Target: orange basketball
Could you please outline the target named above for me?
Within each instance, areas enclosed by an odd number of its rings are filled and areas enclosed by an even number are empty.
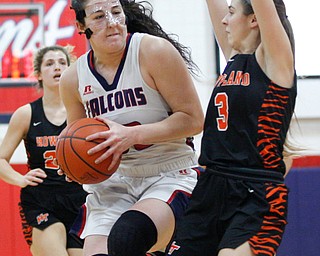
[[[95,184],[103,181],[109,178],[117,169],[120,163],[120,160],[112,170],[107,170],[112,160],[112,156],[97,165],[94,161],[104,152],[102,151],[92,155],[88,155],[87,151],[91,148],[102,142],[101,140],[85,141],[87,136],[94,133],[109,130],[108,126],[102,122],[92,118],[82,118],[71,123],[62,131],[58,138],[56,146],[56,156],[59,167],[69,178],[82,184]]]

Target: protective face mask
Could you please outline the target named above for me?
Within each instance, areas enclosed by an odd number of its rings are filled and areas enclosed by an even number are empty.
[[[111,25],[118,25],[116,24],[124,25],[125,23],[125,15],[122,8],[121,4],[119,0],[107,0],[109,1],[98,2],[91,5],[86,6],[85,10],[86,16],[86,22],[87,24],[91,29],[96,31],[104,28]]]

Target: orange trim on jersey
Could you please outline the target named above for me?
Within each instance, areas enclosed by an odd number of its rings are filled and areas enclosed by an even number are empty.
[[[260,113],[261,113],[258,119],[258,137],[257,146],[259,149],[260,154],[263,160],[264,167],[268,169],[273,168],[279,167],[282,160],[281,157],[281,152],[278,152],[278,145],[281,140],[280,134],[282,123],[282,119],[284,115],[285,106],[289,103],[289,97],[287,94],[287,89],[283,88],[277,87],[271,84],[268,89],[266,93],[266,97],[261,107]]]
[[[285,185],[281,185],[275,186],[271,185],[266,188],[266,198],[269,203],[270,207],[269,212],[265,215],[259,232],[254,236],[249,239],[249,243],[254,254],[258,256],[275,256],[276,251],[280,244],[284,230],[285,225],[287,224],[286,217],[286,209],[288,192]]]
[[[33,230],[32,226],[29,225],[26,220],[25,215],[21,206],[21,203],[18,204],[20,216],[21,217],[22,229],[24,237],[29,247],[30,246],[32,245],[32,230]]]

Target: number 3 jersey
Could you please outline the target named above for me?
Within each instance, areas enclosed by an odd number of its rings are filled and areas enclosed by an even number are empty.
[[[91,50],[77,60],[77,70],[79,78],[79,92],[88,117],[102,116],[123,125],[130,126],[153,123],[158,122],[168,117],[172,111],[159,92],[148,86],[144,81],[140,71],[139,60],[140,43],[144,35],[140,33],[128,34],[126,49],[113,81],[111,85],[94,69],[94,52]],[[123,154],[121,163],[118,171],[124,171],[124,175],[137,175],[143,171],[145,167],[152,176],[161,171],[177,169],[181,169],[197,165],[197,160],[193,149],[186,143],[186,138],[173,141],[150,145],[135,145]]]
[[[255,54],[239,54],[230,59],[222,75],[218,78],[207,109],[201,152],[199,160],[200,164],[207,166],[236,167],[242,167],[252,169],[272,170],[285,173],[285,166],[282,160],[283,146],[294,109],[296,94],[296,77],[292,88],[288,89],[281,87],[270,80],[261,69],[256,60]]]

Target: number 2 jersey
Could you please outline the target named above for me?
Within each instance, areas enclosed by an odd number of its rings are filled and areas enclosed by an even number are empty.
[[[32,103],[30,103],[32,111],[30,124],[28,133],[24,141],[26,151],[28,160],[28,168],[29,170],[37,168],[43,169],[48,176],[36,187],[28,186],[21,190],[49,190],[53,188],[60,189],[64,187],[69,190],[72,189],[80,190],[81,186],[74,182],[66,182],[64,174],[61,176],[57,174],[58,166],[55,161],[56,157],[55,148],[58,136],[66,126],[66,122],[65,122],[59,126],[52,124],[46,117],[43,108],[42,97]]]
[[[77,60],[77,70],[79,78],[79,92],[88,117],[102,116],[123,125],[130,126],[153,123],[158,122],[168,117],[171,113],[171,109],[159,92],[148,86],[144,81],[140,71],[139,58],[140,43],[144,35],[143,33],[128,34],[126,48],[122,59],[115,76],[114,81],[110,84],[94,69],[94,52],[91,50]],[[135,145],[123,154],[118,173],[123,171],[123,175],[131,175],[135,176],[144,173],[144,166],[150,175],[154,175],[162,171],[187,168],[193,167],[198,165],[196,156],[192,147],[187,144],[187,139],[180,139],[172,141],[151,145]]]
[[[283,160],[283,146],[292,116],[295,104],[296,94],[296,77],[295,75],[293,88],[289,89],[281,87],[270,80],[261,69],[256,59],[255,54],[238,54],[228,61],[227,65],[222,75],[218,78],[207,109],[204,131],[202,141],[201,154],[199,160],[200,164],[210,167],[216,166],[227,167],[236,167],[250,169],[271,170],[284,174],[285,172],[285,166]]]

